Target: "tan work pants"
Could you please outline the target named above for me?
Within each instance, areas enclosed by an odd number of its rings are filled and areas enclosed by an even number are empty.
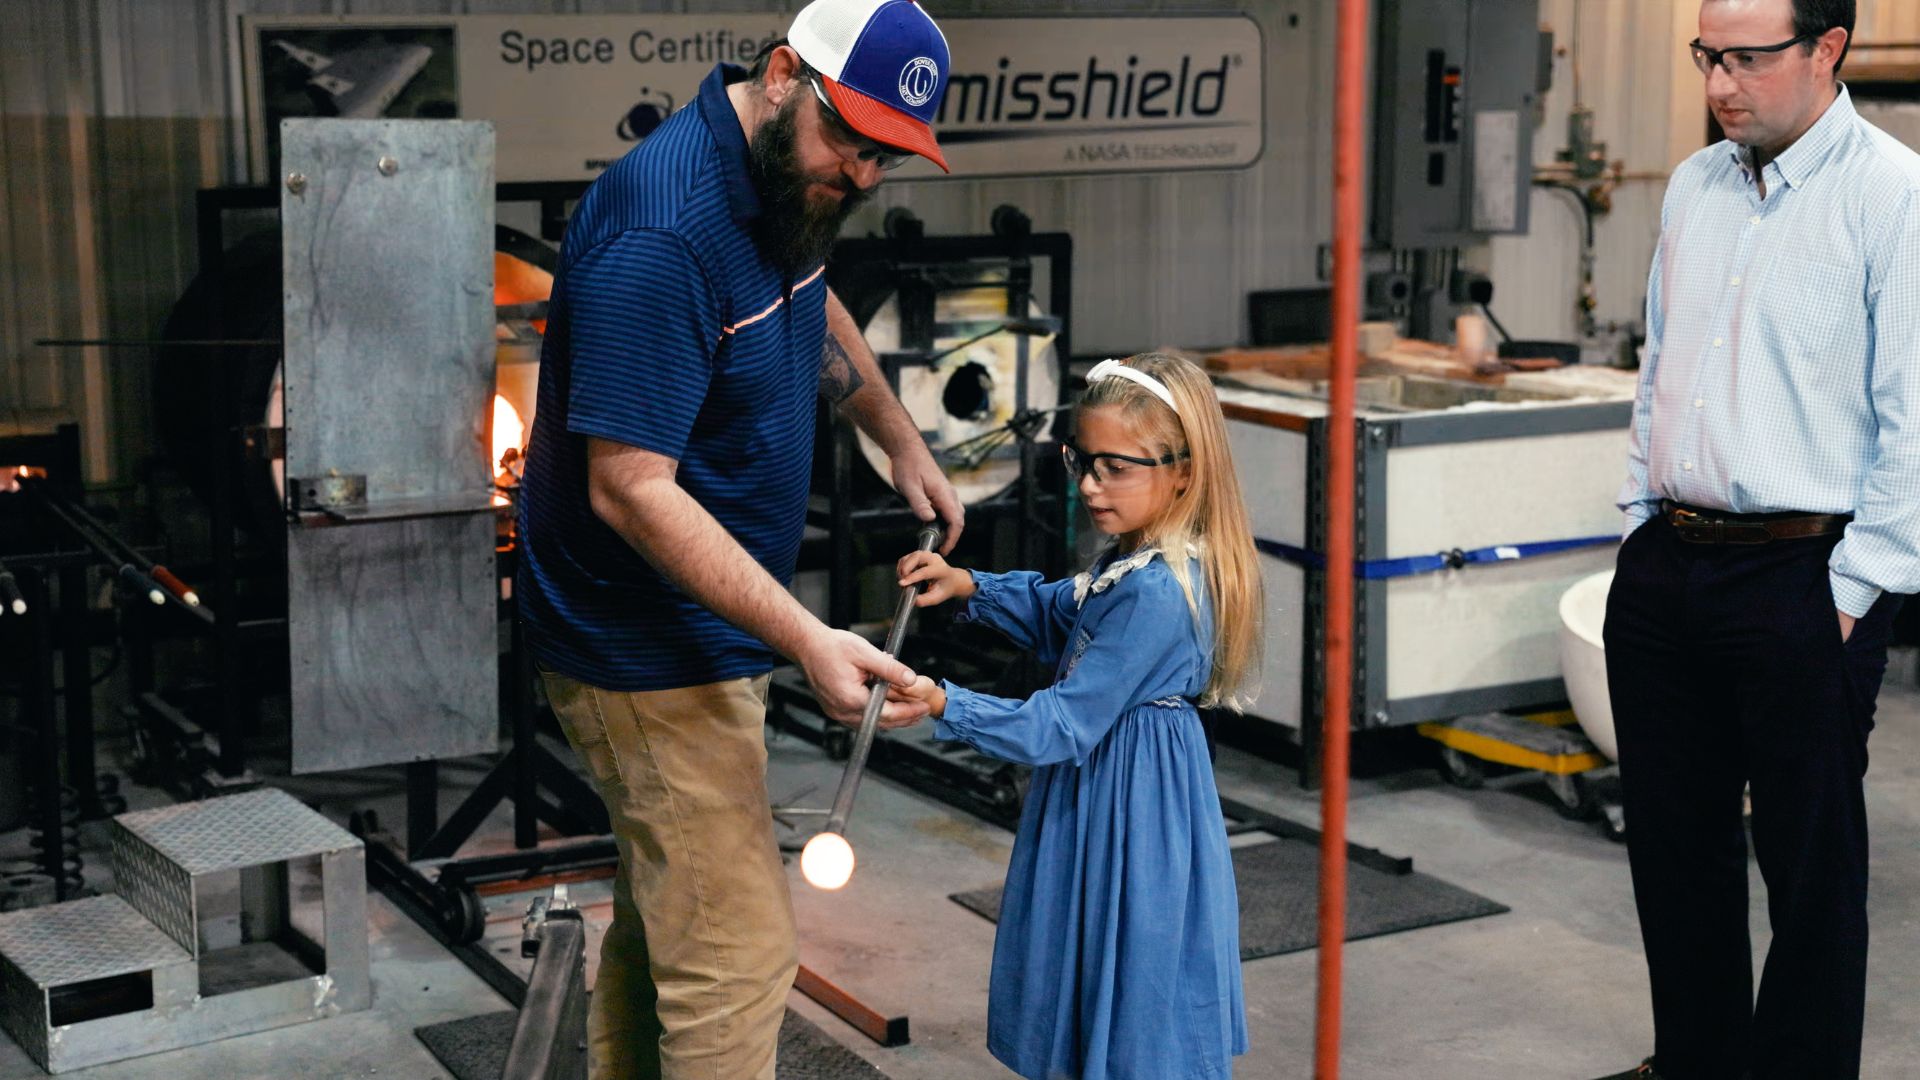
[[[769,813],[763,729],[768,680],[765,676],[662,691],[613,693],[543,671],[549,698],[568,740],[590,771],[609,813],[620,859],[612,924],[605,936],[589,1015],[590,1077],[602,1080],[774,1080],[777,1040],[797,963],[796,938],[789,892]]]

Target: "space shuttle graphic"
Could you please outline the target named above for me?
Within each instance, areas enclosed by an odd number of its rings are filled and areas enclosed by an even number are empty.
[[[323,107],[331,103],[333,114],[343,118],[377,118],[424,67],[433,54],[429,46],[377,44],[357,47],[332,58],[281,39],[274,39],[271,44],[314,73],[306,85]]]

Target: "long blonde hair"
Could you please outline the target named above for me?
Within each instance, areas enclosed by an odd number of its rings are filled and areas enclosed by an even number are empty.
[[[1190,480],[1143,532],[1141,544],[1157,546],[1183,590],[1196,620],[1200,616],[1190,576],[1190,562],[1200,562],[1213,614],[1213,660],[1209,681],[1199,704],[1243,711],[1255,696],[1263,604],[1263,586],[1245,504],[1239,486],[1222,412],[1210,380],[1199,366],[1176,354],[1149,352],[1128,357],[1123,363],[1157,379],[1171,392],[1178,414],[1147,388],[1127,378],[1109,377],[1092,383],[1076,407],[1076,416],[1100,406],[1116,408],[1128,430],[1157,456],[1187,452]]]

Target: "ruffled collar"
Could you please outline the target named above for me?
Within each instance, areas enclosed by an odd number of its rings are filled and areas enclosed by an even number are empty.
[[[1127,555],[1113,560],[1102,568],[1098,557],[1095,561],[1094,567],[1077,575],[1074,579],[1074,595],[1076,606],[1083,606],[1087,597],[1104,591],[1128,574],[1149,564],[1153,559],[1162,555],[1161,547],[1157,546],[1144,546]],[[1197,548],[1189,543],[1189,555],[1197,554]]]

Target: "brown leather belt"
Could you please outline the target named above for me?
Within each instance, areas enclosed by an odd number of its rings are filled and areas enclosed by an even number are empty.
[[[1685,542],[1707,544],[1763,544],[1778,540],[1789,540],[1836,534],[1842,531],[1853,518],[1848,514],[1811,514],[1791,513],[1759,514],[1736,514],[1726,511],[1693,507],[1662,500],[1662,512],[1672,526],[1677,537]]]

